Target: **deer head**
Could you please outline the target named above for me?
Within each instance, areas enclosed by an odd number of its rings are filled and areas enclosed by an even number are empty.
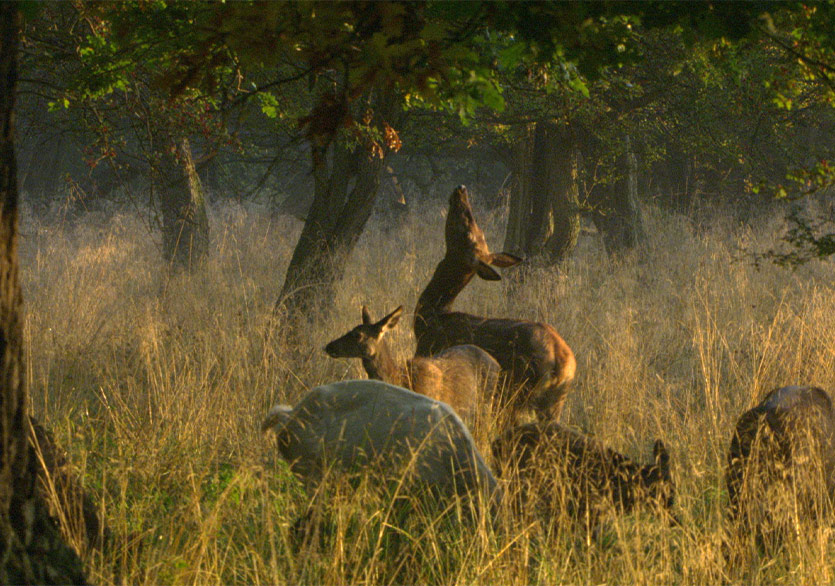
[[[332,358],[362,358],[369,359],[374,357],[379,351],[379,345],[385,334],[396,326],[403,311],[402,305],[392,312],[374,323],[366,306],[362,306],[362,323],[340,337],[327,344],[325,350]]]
[[[497,253],[490,253],[483,232],[475,221],[467,190],[464,185],[459,185],[451,194],[449,202],[449,209],[445,225],[446,259],[453,259],[468,269],[473,271],[485,280],[501,280],[500,276],[490,265],[502,268],[514,266],[523,260],[519,257],[505,252]]]

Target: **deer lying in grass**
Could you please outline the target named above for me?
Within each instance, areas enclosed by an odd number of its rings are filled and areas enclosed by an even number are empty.
[[[427,491],[436,497],[467,496],[480,495],[484,502],[496,505],[502,496],[495,478],[483,461],[466,426],[448,405],[408,390],[375,380],[355,380],[332,383],[312,389],[293,407],[278,405],[274,406],[262,425],[263,432],[271,428],[276,434],[279,452],[312,494],[330,466],[343,473],[373,473],[379,475],[381,487],[393,482],[401,493],[423,494]]]
[[[485,403],[481,398],[491,396],[496,388],[500,366],[487,352],[474,345],[460,345],[449,348],[431,357],[416,357],[399,365],[393,357],[384,338],[385,334],[396,326],[403,312],[402,305],[377,322],[373,322],[367,308],[362,306],[362,323],[340,337],[327,344],[324,350],[333,358],[360,358],[369,378],[404,387],[431,398],[448,404],[469,424],[473,423],[479,411],[479,407]]]
[[[737,531],[737,537],[753,535],[761,546],[778,547],[788,532],[798,532],[801,523],[817,523],[832,512],[832,499],[835,494],[835,414],[830,396],[819,388],[803,386],[788,386],[771,391],[758,405],[743,414],[738,421],[730,446],[727,461],[726,480],[729,496],[729,516],[733,530]]]
[[[562,512],[575,521],[584,520],[594,529],[603,513],[610,511],[629,514],[637,505],[648,505],[660,511],[670,512],[674,502],[675,487],[670,472],[669,455],[663,443],[658,439],[653,447],[654,462],[643,466],[588,437],[557,424],[530,423],[507,430],[491,444],[495,464],[499,476],[509,479],[522,510],[533,508],[552,520]]]
[[[509,375],[511,383],[522,390],[512,401],[513,408],[528,406],[534,409],[541,420],[558,421],[561,415],[569,383],[574,379],[576,360],[569,346],[550,325],[525,320],[488,318],[452,311],[452,303],[475,275],[486,280],[501,280],[499,274],[490,266],[509,267],[521,262],[519,258],[506,253],[490,253],[483,232],[475,222],[465,186],[460,186],[452,192],[445,228],[446,252],[418,300],[415,312],[414,329],[417,340],[417,356],[429,356],[458,344],[476,344],[492,355]]]

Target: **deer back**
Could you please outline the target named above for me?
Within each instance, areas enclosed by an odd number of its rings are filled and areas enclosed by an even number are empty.
[[[756,406],[743,414],[738,421],[729,447],[725,477],[729,495],[729,511],[732,522],[741,521],[748,528],[759,531],[764,524],[779,523],[798,513],[815,519],[822,510],[829,508],[835,492],[835,414],[829,395],[818,387],[790,386],[773,390]],[[784,495],[792,495],[788,502],[784,502]]]
[[[669,469],[669,457],[662,443],[657,442],[654,447],[655,463],[644,466],[584,435],[554,423],[546,424],[531,423],[510,429],[492,443],[492,449],[499,475],[509,477],[514,485],[523,508],[534,504],[552,518],[562,509],[574,517],[590,511],[595,516],[609,508],[628,514],[637,504],[648,504],[668,510],[673,506],[674,486]],[[530,493],[538,489],[537,495]]]
[[[293,407],[278,405],[272,409],[261,428],[275,430],[280,455],[290,463],[291,469],[313,491],[331,466],[349,476],[359,473],[380,475],[380,483],[389,481],[422,491],[426,489],[441,497],[480,494],[484,502],[496,501],[502,496],[494,477],[483,461],[467,428],[449,406],[405,389],[374,380],[356,380],[332,383],[312,389]]]
[[[494,394],[496,390],[500,365],[484,350],[473,345],[457,345],[429,358],[417,356],[408,361],[407,366],[408,377],[412,390],[448,404],[466,421],[470,422],[474,421],[488,402],[486,399]]]
[[[361,358],[366,372],[370,378],[405,387],[431,398],[447,403],[469,423],[473,422],[482,405],[488,402],[484,399],[495,391],[500,367],[496,361],[482,349],[475,346],[454,346],[430,357],[416,357],[404,364],[394,359],[384,339],[385,334],[396,326],[403,311],[402,305],[375,323],[367,308],[362,306],[362,323],[340,337],[328,343],[324,350],[332,357]]]

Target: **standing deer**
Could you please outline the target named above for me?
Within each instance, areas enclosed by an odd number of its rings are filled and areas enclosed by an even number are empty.
[[[805,386],[788,386],[771,391],[758,405],[743,414],[738,421],[730,446],[727,461],[726,480],[729,496],[729,515],[732,527],[738,536],[753,535],[762,546],[778,547],[787,533],[795,533],[805,522],[816,524],[832,513],[832,500],[835,495],[835,412],[829,395],[820,388]]]
[[[333,358],[361,358],[363,366],[369,378],[404,387],[431,398],[449,404],[469,425],[475,420],[482,402],[481,388],[487,398],[495,391],[500,367],[496,360],[481,348],[473,345],[460,345],[449,348],[432,357],[416,357],[401,364],[396,363],[384,338],[385,334],[397,325],[404,308],[400,306],[377,322],[373,322],[367,308],[362,306],[362,323],[326,345],[325,350]]]
[[[438,265],[429,283],[420,296],[415,310],[414,329],[417,340],[417,356],[428,356],[458,344],[476,344],[492,355],[510,376],[511,384],[521,388],[512,405],[516,409],[523,406],[533,407],[540,419],[558,421],[563,409],[568,385],[574,379],[576,360],[569,346],[550,325],[525,320],[489,318],[452,311],[451,306],[458,295],[476,275],[485,280],[501,280],[499,274],[490,266],[511,267],[522,261],[509,253],[490,253],[483,233],[474,219],[466,187],[460,185],[452,193],[445,227],[446,253]]]

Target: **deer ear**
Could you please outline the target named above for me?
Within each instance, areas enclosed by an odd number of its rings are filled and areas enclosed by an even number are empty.
[[[655,441],[653,448],[653,453],[655,461],[655,464],[666,477],[669,473],[669,464],[670,456],[663,442],[660,439]]]
[[[489,263],[494,266],[502,268],[512,267],[522,262],[524,260],[517,256],[504,252],[491,254]]]
[[[491,281],[497,281],[502,279],[499,274],[485,262],[481,260],[478,260],[476,266],[476,272],[481,279]]]
[[[380,320],[376,325],[380,327],[381,333],[389,330],[394,328],[397,324],[404,310],[402,305],[397,308],[391,313]]]
[[[365,325],[369,325],[373,323],[368,308],[364,305],[363,305],[361,310],[362,318],[362,324]]]

